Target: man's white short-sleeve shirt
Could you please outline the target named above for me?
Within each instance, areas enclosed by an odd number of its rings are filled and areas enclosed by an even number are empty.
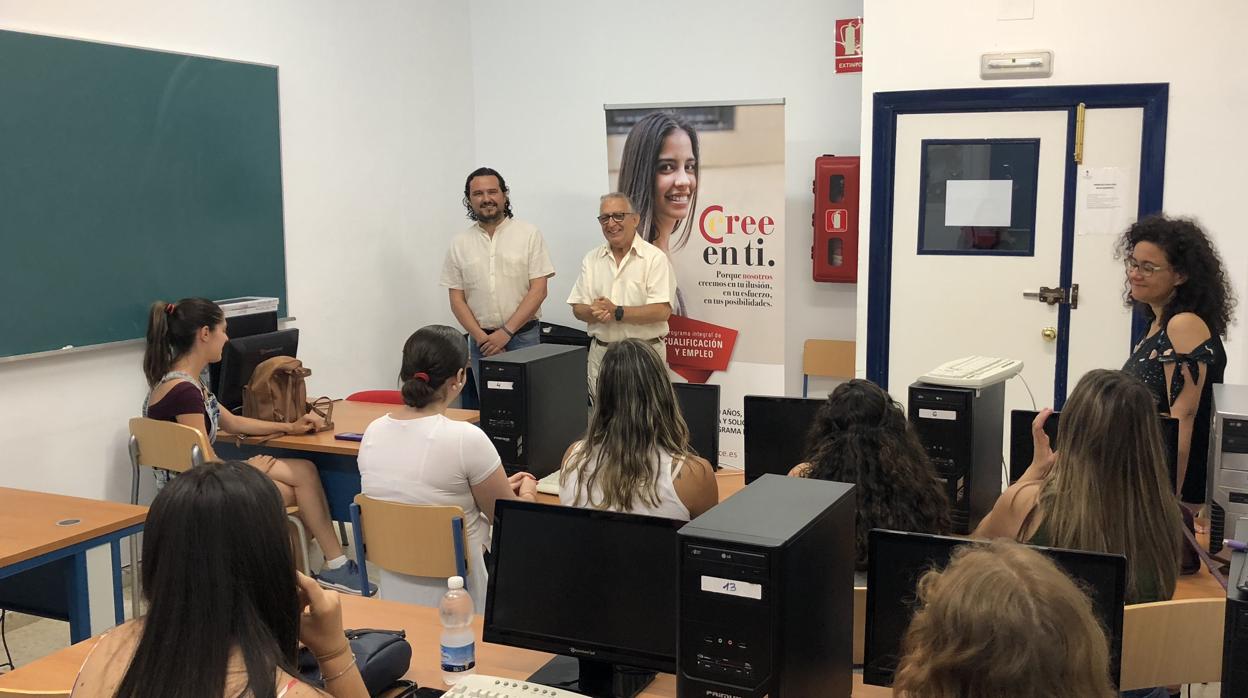
[[[456,235],[445,257],[440,284],[445,287],[464,291],[467,303],[482,328],[498,329],[511,317],[527,293],[532,279],[553,276],[555,272],[544,239],[536,226],[518,219],[504,219],[491,237],[478,223]],[[540,311],[534,317],[540,317]]]

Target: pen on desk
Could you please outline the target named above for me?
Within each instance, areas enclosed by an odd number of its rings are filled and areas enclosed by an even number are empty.
[[[1243,542],[1231,539],[1224,539],[1223,543],[1225,547],[1229,548],[1232,550],[1241,552],[1248,551],[1248,543]]]

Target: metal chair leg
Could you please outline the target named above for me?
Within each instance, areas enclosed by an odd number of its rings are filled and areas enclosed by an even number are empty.
[[[139,533],[134,533],[129,539],[130,557],[132,612],[132,618],[137,619],[142,613],[142,597],[140,559]],[[138,505],[140,468],[139,463],[139,450],[137,438],[131,435],[129,442],[129,450],[132,469],[132,482],[131,505]]]
[[[130,536],[131,586],[132,618],[137,619],[142,613],[142,595],[139,556],[140,552],[139,539],[139,532]]]
[[[303,561],[303,567],[301,571],[308,576],[312,575],[310,568],[309,550],[305,528],[301,521],[297,516],[289,515],[288,520],[296,530]]]
[[[349,547],[349,542],[345,522],[338,520],[337,525],[340,537],[341,545],[345,548]]]

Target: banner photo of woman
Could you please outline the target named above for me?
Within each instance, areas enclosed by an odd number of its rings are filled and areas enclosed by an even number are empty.
[[[637,233],[667,253],[677,278],[677,296],[665,341],[668,363],[675,380],[720,385],[720,466],[741,467],[743,438],[742,405],[745,394],[784,395],[784,104],[779,101],[753,101],[741,103],[697,103],[607,106],[608,189],[627,193],[640,217]]]

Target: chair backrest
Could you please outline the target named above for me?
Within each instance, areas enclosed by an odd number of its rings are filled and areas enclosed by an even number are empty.
[[[445,578],[461,574],[468,570],[467,542],[462,509],[456,506],[415,505],[377,500],[361,494],[353,499],[359,510],[357,529],[366,552],[367,560],[384,569],[406,575]],[[452,531],[458,531],[458,543]]]
[[[803,345],[803,374],[810,376],[815,376],[848,379],[855,377],[855,342],[842,340],[806,339]]]
[[[353,393],[345,399],[351,401],[401,405],[404,403],[400,390],[365,390]]]
[[[206,460],[210,452],[207,440],[203,433],[195,428],[173,422],[163,421],[140,417],[136,417],[129,420],[129,431],[137,446],[136,453],[137,465],[179,472],[184,472],[196,464],[192,455],[198,449],[200,460]]]
[[[1124,609],[1121,669],[1119,690],[1124,690],[1190,683],[1209,683],[1222,681],[1223,641],[1226,599],[1222,597],[1212,598],[1188,599],[1128,605]]]

